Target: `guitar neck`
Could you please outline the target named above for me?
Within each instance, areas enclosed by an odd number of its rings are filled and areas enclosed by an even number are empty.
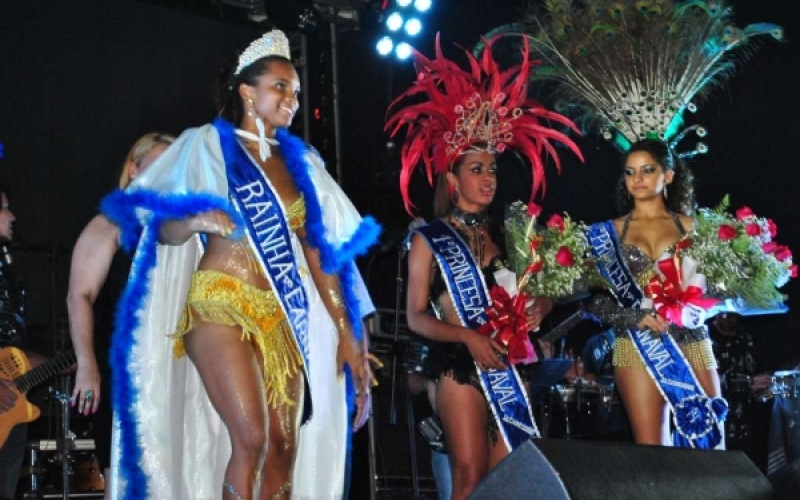
[[[71,350],[58,355],[24,374],[14,379],[14,383],[18,390],[23,393],[27,393],[28,391],[61,372],[75,362],[75,353]]]
[[[539,339],[541,341],[552,343],[559,339],[567,333],[584,319],[584,312],[580,310],[571,315],[565,320]]]

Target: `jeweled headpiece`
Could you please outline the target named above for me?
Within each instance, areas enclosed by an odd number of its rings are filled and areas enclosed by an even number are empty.
[[[546,0],[549,17],[543,22],[535,11],[526,20],[532,51],[545,61],[545,67],[534,78],[560,80],[559,97],[573,111],[566,113],[581,123],[596,129],[625,152],[633,142],[645,139],[662,140],[673,148],[688,134],[693,132],[702,139],[706,134],[705,128],[698,126],[683,128],[684,111],[693,112],[697,109],[693,99],[729,75],[733,69],[732,51],[747,44],[753,37],[766,34],[781,41],[784,29],[777,25],[765,23],[752,24],[742,29],[733,25],[731,8],[716,0]],[[684,152],[681,157],[707,152],[707,146],[699,141],[692,151]]]
[[[495,154],[512,148],[529,159],[533,173],[532,196],[544,187],[544,163],[541,156],[544,151],[554,158],[556,167],[560,171],[560,162],[552,140],[564,144],[582,159],[579,149],[565,134],[550,127],[550,122],[578,131],[573,123],[564,116],[548,110],[527,96],[529,74],[531,67],[526,43],[522,52],[521,65],[502,71],[492,57],[492,40],[486,42],[486,48],[480,60],[465,50],[471,70],[465,71],[442,55],[438,34],[436,44],[436,58],[431,60],[418,53],[414,53],[418,77],[414,84],[390,105],[390,110],[403,99],[420,95],[427,97],[427,101],[402,108],[389,117],[385,128],[394,136],[405,126],[406,138],[401,153],[400,187],[406,210],[410,213],[413,206],[408,196],[408,187],[412,173],[421,160],[431,185],[435,174],[445,173],[459,156],[469,152],[486,151]]]
[[[242,53],[239,57],[237,66],[234,75],[238,75],[242,70],[257,60],[269,56],[279,56],[291,60],[291,53],[289,40],[283,32],[279,30],[272,30],[261,37],[253,41]]]

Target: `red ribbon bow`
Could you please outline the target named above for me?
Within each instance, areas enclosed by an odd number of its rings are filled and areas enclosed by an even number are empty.
[[[512,298],[503,287],[494,286],[490,293],[492,304],[487,310],[488,321],[478,329],[479,333],[491,337],[496,341],[507,348],[509,364],[531,363],[537,360],[537,358],[528,334],[529,328],[527,319],[525,315],[526,302],[531,298],[521,291]]]
[[[701,286],[690,285],[684,290],[681,285],[681,271],[678,257],[662,259],[656,263],[663,277],[655,275],[644,289],[646,296],[653,300],[655,310],[662,316],[673,324],[683,327],[682,314],[686,305],[690,304],[705,310],[712,308],[719,300],[704,297],[705,291]]]

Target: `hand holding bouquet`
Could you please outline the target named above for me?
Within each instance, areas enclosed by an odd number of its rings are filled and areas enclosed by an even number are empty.
[[[495,272],[496,285],[490,292],[492,304],[487,311],[489,320],[479,331],[493,338],[508,348],[508,361],[512,364],[534,362],[536,357],[528,332],[530,328],[526,318],[525,311],[537,297],[562,298],[572,295],[584,285],[589,266],[584,258],[589,248],[582,224],[575,223],[567,216],[554,215],[549,219],[545,229],[535,225],[542,209],[533,203],[526,205],[521,202],[515,202],[510,206],[505,223],[507,247],[510,269],[503,269]]]
[[[717,304],[718,299],[708,297],[706,277],[698,271],[699,263],[683,253],[685,249],[691,247],[692,241],[686,237],[676,244],[674,254],[663,257],[654,264],[656,273],[644,289],[646,298],[642,302],[642,308],[653,309],[668,321],[680,327],[691,328],[698,328],[705,322],[707,311]]]
[[[515,273],[507,269],[500,269],[494,273],[496,284],[490,291],[491,305],[487,311],[488,321],[478,329],[479,333],[490,337],[507,348],[507,359],[510,364],[528,364],[536,361],[537,357],[528,333],[530,329],[525,312],[526,308],[530,305],[533,299],[526,293],[518,290],[518,285]]]

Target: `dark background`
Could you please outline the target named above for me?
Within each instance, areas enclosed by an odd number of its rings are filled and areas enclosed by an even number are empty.
[[[65,295],[71,249],[78,234],[93,215],[103,194],[115,187],[120,166],[130,146],[140,135],[155,130],[178,134],[185,128],[209,122],[214,116],[214,83],[219,67],[265,29],[231,10],[209,1],[59,0],[2,0],[0,8],[0,139],[4,146],[0,174],[16,217],[13,251],[28,289],[31,332],[40,344],[51,347],[64,337]],[[800,3],[790,0],[740,0],[735,4],[737,25],[765,21],[784,25],[787,40],[782,43],[764,41],[723,88],[715,89],[693,119],[709,128],[710,153],[693,161],[700,205],[714,205],[728,192],[735,208],[747,204],[759,215],[771,217],[779,225],[778,239],[800,253],[800,217],[796,191],[800,185],[800,166],[797,153],[800,136],[800,93],[796,82],[800,58]],[[411,219],[403,210],[397,186],[399,166],[395,148],[386,147],[389,139],[382,129],[388,102],[414,80],[411,63],[379,58],[373,49],[378,34],[368,26],[339,34],[339,53],[343,187],[362,212],[374,214],[384,225],[386,243],[400,238]],[[619,174],[619,155],[610,145],[593,135],[578,140],[587,160],[582,165],[564,151],[561,176],[548,176],[545,214],[568,211],[574,218],[592,222],[616,216],[610,198]],[[445,54],[458,58],[457,44],[470,48],[483,32],[518,19],[526,0],[435,0],[416,49],[431,55],[435,30],[440,31]],[[755,336],[763,369],[773,370],[800,353],[800,286],[796,281],[785,288],[792,311],[785,315],[747,319],[747,327]],[[380,307],[394,307],[397,252],[393,249],[384,253],[375,252],[361,262],[369,271],[369,287]],[[321,111],[312,140],[332,166],[329,75],[314,75],[303,93]],[[500,202],[527,196],[524,170],[511,159],[503,159]],[[411,194],[427,217],[431,191],[417,175]],[[324,29],[309,39],[316,62],[330,56]]]
[[[0,161],[0,178],[12,197],[12,208],[17,217],[14,253],[28,284],[31,323],[48,335],[57,319],[65,316],[63,300],[71,248],[80,231],[95,212],[101,196],[115,185],[121,163],[133,140],[152,129],[179,134],[183,129],[208,122],[214,117],[215,78],[220,67],[265,28],[238,16],[235,9],[200,1],[5,0],[0,7],[0,142],[4,143],[4,156]],[[800,27],[800,7],[797,2],[740,0],[736,5],[738,25],[762,21],[781,23],[786,28],[787,42],[762,42],[753,56],[739,64],[730,82],[701,104],[695,120],[711,130],[707,140],[712,152],[693,161],[701,205],[714,205],[728,192],[735,208],[745,204],[777,221],[780,241],[800,250],[800,220],[795,190],[800,182],[796,144],[800,135],[800,100],[795,76],[800,58],[796,37]],[[385,238],[397,239],[411,219],[403,210],[397,186],[397,148],[389,148],[382,128],[389,99],[408,87],[414,76],[410,62],[379,58],[373,47],[378,33],[366,25],[359,31],[345,31],[339,34],[339,52],[343,186],[362,212],[374,214],[386,227]],[[565,151],[561,176],[550,174],[543,203],[546,213],[568,211],[573,217],[591,222],[617,215],[609,201],[620,168],[617,151],[594,135],[578,140],[587,160],[581,165]],[[456,44],[470,48],[481,34],[499,25],[517,20],[527,3],[523,0],[436,0],[416,48],[430,55],[436,30],[440,31],[446,55],[460,57]],[[313,75],[303,96],[322,112],[311,140],[332,164],[329,74]],[[799,351],[796,314],[762,320],[764,344],[778,347],[767,351],[768,365]],[[369,284],[379,306],[394,306],[394,251],[374,257]],[[524,169],[511,160],[501,183],[500,202],[526,196]],[[326,25],[308,39],[315,59],[328,57]],[[420,175],[416,177],[411,193],[426,217],[430,192]],[[794,310],[798,304],[797,283],[786,287]]]

